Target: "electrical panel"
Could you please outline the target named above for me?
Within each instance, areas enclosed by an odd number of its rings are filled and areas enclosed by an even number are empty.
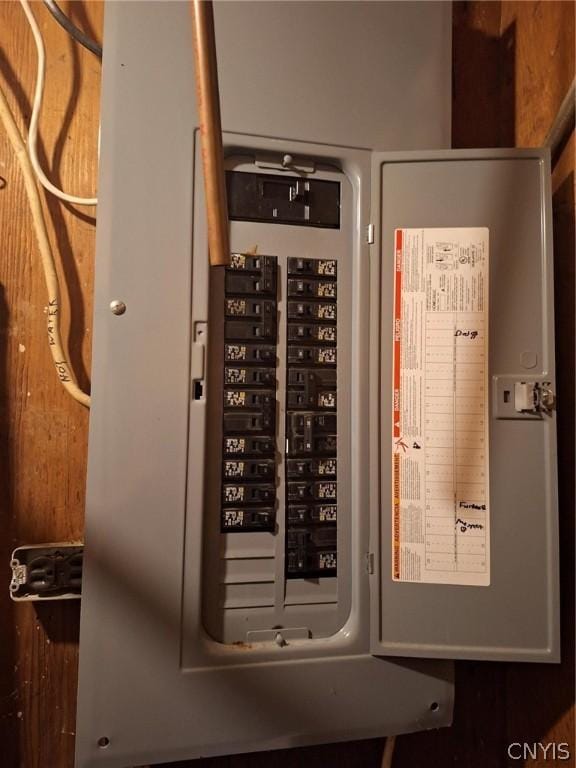
[[[344,625],[350,608],[352,584],[351,552],[350,399],[350,353],[339,346],[339,333],[345,340],[350,334],[351,292],[345,282],[351,277],[352,219],[351,215],[352,189],[346,175],[329,164],[316,163],[299,197],[301,176],[292,169],[263,168],[254,155],[230,154],[226,161],[228,186],[235,196],[229,203],[233,242],[236,232],[254,248],[232,253],[230,267],[210,271],[206,378],[200,383],[207,416],[207,458],[204,467],[207,518],[203,526],[204,552],[203,616],[207,633],[222,643],[245,643],[267,638],[274,628],[309,638],[329,637]],[[275,202],[269,210],[257,205],[257,199]]]
[[[113,3],[107,6],[102,118],[102,141],[86,537],[83,575],[76,766],[114,768],[410,732],[450,725],[454,698],[453,658],[554,662],[559,654],[554,382],[549,160],[544,150],[449,150],[451,5],[443,3],[217,3],[215,9],[232,256],[229,268],[210,268],[187,3]],[[127,305],[121,317],[109,311],[115,299]],[[477,413],[463,413],[473,388]],[[475,443],[458,433],[461,423],[474,434]],[[436,420],[422,437],[416,427]],[[171,56],[149,57],[159,46]],[[434,469],[432,450],[444,451]]]

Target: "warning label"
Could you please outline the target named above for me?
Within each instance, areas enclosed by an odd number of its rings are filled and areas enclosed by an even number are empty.
[[[484,586],[490,584],[488,353],[489,232],[487,228],[458,228],[450,229],[398,229],[395,233],[395,274],[393,355],[392,504],[392,576],[395,581],[404,581]]]

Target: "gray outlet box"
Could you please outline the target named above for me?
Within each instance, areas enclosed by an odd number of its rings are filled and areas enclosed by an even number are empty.
[[[269,257],[266,281],[261,260],[247,273],[209,269],[187,3],[115,3],[107,7],[102,116],[102,144],[87,516],[83,584],[76,766],[125,766],[393,734],[450,725],[453,705],[453,658],[555,661],[559,653],[554,409],[540,407],[526,386],[518,396],[525,409],[509,411],[509,381],[554,388],[549,162],[543,151],[449,151],[451,5],[442,3],[218,3],[216,9],[226,165],[239,189],[260,197],[254,209],[236,200],[230,228],[233,253]],[[418,244],[402,252],[407,264],[421,245],[422,266],[438,281],[437,302],[475,303],[480,330],[463,314],[435,333],[454,356],[450,396],[435,381],[451,365],[432,360],[427,394],[403,394],[404,405],[439,397],[441,422],[466,425],[453,446],[465,456],[463,489],[454,485],[453,518],[419,516],[412,503],[396,527],[396,496],[446,486],[446,478],[418,481],[411,455],[423,448],[414,437],[393,447],[395,359],[399,230]],[[254,347],[268,362],[230,366],[228,345]],[[406,451],[411,480],[396,488],[391,457]],[[403,308],[400,322],[417,339],[423,316]],[[340,65],[342,46],[367,52]],[[127,312],[117,317],[108,309],[112,300],[125,301]],[[425,451],[444,450],[429,429]],[[477,238],[466,250],[456,241],[464,231]],[[429,252],[422,244],[431,230],[441,231]],[[327,197],[314,198],[314,184],[329,184]],[[427,290],[406,266],[406,283]],[[171,52],[161,59],[148,57],[152,46]],[[420,357],[403,352],[404,372]],[[261,440],[245,442],[239,423]],[[449,503],[435,495],[433,513]],[[443,584],[429,571],[441,563]]]

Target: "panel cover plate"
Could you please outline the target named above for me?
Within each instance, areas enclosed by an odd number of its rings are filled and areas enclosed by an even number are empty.
[[[396,228],[488,228],[490,264],[489,378],[544,379],[554,388],[554,354],[550,171],[548,153],[543,150],[484,150],[399,154],[376,154],[373,166],[373,207],[378,237],[372,249],[372,267],[379,278],[373,280],[373,344],[380,344],[380,369],[372,371],[372,449],[380,454],[373,461],[373,541],[376,565],[372,586],[372,652],[408,656],[535,661],[557,661],[559,657],[558,544],[555,412],[525,419],[499,418],[502,409],[492,399],[502,388],[488,386],[489,422],[490,526],[491,573],[488,587],[394,581],[392,573],[392,485],[391,481],[393,300]],[[424,539],[426,552],[438,545],[427,533],[435,523],[424,508],[415,506],[411,537]]]
[[[97,263],[94,308],[93,404],[91,414],[76,751],[77,768],[130,766],[375,736],[443,726],[451,722],[453,697],[452,664],[446,661],[381,659],[369,655],[368,521],[367,398],[369,262],[363,232],[370,220],[370,149],[377,139],[397,148],[449,144],[451,7],[444,3],[218,3],[215,9],[224,130],[236,133],[237,148],[247,147],[246,135],[276,137],[253,142],[255,150],[311,157],[338,164],[346,152],[355,221],[351,259],[353,379],[349,395],[355,402],[351,499],[358,513],[350,541],[355,578],[348,619],[340,632],[321,639],[289,638],[284,648],[269,640],[227,646],[210,640],[202,625],[200,608],[202,561],[202,479],[193,468],[204,447],[204,431],[189,434],[190,411],[204,406],[192,396],[201,389],[206,313],[207,258],[201,185],[195,185],[195,108],[189,3],[135,2],[106,5]],[[344,44],[365,54],[336,69]],[[115,297],[127,303],[127,313],[117,318],[108,308]],[[391,114],[387,104],[397,101],[404,106]],[[197,246],[206,257],[191,264]],[[384,98],[373,99],[371,81]],[[426,123],[415,118],[425,108]],[[186,536],[187,526],[200,528]]]

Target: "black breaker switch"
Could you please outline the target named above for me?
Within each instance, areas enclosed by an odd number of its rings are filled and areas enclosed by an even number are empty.
[[[225,270],[224,326],[222,486],[220,527],[223,533],[240,532],[274,531],[276,499],[276,422],[277,258],[233,253],[230,266]]]
[[[288,261],[286,435],[287,441],[286,476],[286,577],[291,579],[333,577],[337,574],[337,384],[336,356],[337,352],[337,264],[335,260],[291,257]]]
[[[287,404],[289,409],[304,408],[314,408],[324,410],[336,410],[336,370],[330,367],[326,370],[318,369],[307,369],[289,368],[288,375],[288,389]]]
[[[285,574],[287,579],[314,579],[337,576],[338,461],[337,334],[337,263],[335,259],[289,257],[284,281],[286,350],[285,425],[286,439],[285,472]],[[222,367],[223,399],[223,430],[221,458],[220,529],[223,534],[276,531],[277,463],[277,356],[278,312],[277,293],[280,284],[277,259],[271,256],[234,254],[224,274],[224,338]],[[311,189],[307,182],[291,189],[294,180],[286,177],[283,181],[287,205],[305,204]],[[266,189],[267,196],[283,191]]]
[[[226,171],[227,196],[229,216],[230,220],[255,221],[277,224],[288,224],[336,229],[340,229],[340,182],[302,178],[286,175],[261,174],[233,171]]]
[[[288,531],[287,538],[287,572],[289,576],[294,577],[316,578],[335,575],[337,566],[337,547],[336,530],[334,526],[325,528],[316,526],[304,528],[293,528]]]

